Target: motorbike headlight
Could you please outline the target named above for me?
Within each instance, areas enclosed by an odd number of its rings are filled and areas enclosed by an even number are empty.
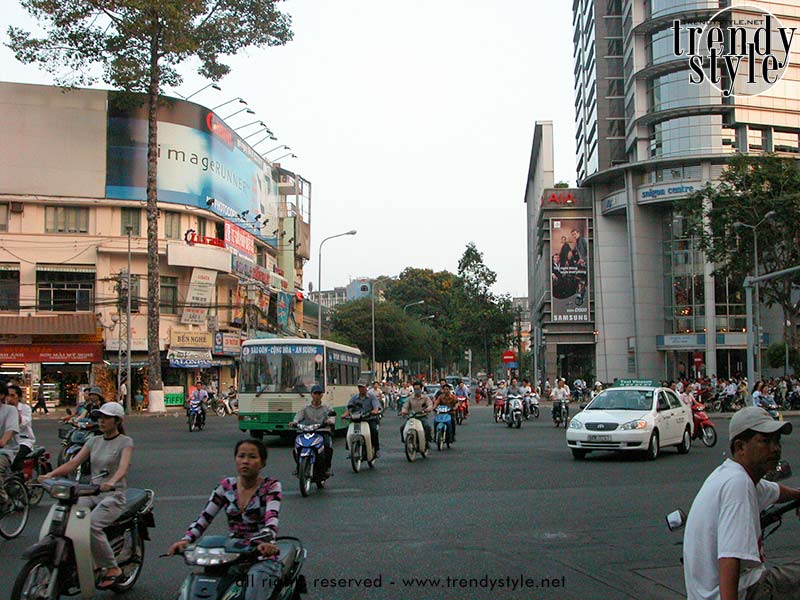
[[[574,418],[570,421],[569,426],[569,428],[574,429],[581,429],[584,427],[582,422],[579,420],[575,418]]]
[[[49,490],[49,494],[54,498],[60,500],[70,500],[73,489],[71,485],[56,484],[51,486]]]
[[[643,420],[634,420],[624,424],[619,428],[622,430],[638,430],[645,429],[648,425],[647,421]]]
[[[206,566],[221,565],[236,560],[239,554],[226,552],[224,547],[215,547],[209,548],[195,547],[190,549],[186,549],[184,553],[184,558],[186,563],[191,565]]]

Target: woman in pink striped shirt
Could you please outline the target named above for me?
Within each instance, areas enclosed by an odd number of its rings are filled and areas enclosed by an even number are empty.
[[[266,536],[256,545],[264,560],[257,561],[248,572],[245,600],[255,600],[269,597],[281,573],[281,566],[278,560],[279,548],[273,543],[277,537],[281,495],[281,483],[275,479],[260,476],[260,472],[267,463],[267,448],[260,440],[247,439],[237,442],[235,449],[235,462],[238,476],[224,478],[212,493],[206,506],[196,521],[191,524],[183,538],[170,546],[169,553],[174,554],[199,539],[221,509],[227,516],[230,536],[246,541],[255,536]]]

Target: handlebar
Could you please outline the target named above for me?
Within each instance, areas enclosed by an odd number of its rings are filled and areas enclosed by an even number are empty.
[[[794,500],[781,504],[775,504],[762,511],[760,519],[762,531],[768,526],[781,521],[783,513],[800,508],[800,500]]]

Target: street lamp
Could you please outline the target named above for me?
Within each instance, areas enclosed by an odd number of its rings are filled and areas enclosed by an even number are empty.
[[[748,349],[748,367],[752,366],[752,369],[748,368],[748,376],[754,379],[756,375],[761,379],[761,332],[760,309],[759,282],[755,282],[755,326],[756,330],[755,335],[756,340],[755,344],[756,348],[754,365],[749,364],[753,359],[752,347]],[[778,212],[771,210],[765,214],[763,218],[755,225],[751,225],[741,222],[735,222],[732,227],[737,230],[743,228],[752,229],[754,240],[753,250],[754,278],[759,277],[758,254],[757,229],[761,225],[766,221],[776,216]],[[748,386],[754,386],[756,381],[748,381]]]
[[[425,300],[424,299],[419,301],[413,302],[408,304],[403,307],[403,312],[405,313],[408,308],[412,306],[424,304]]]
[[[184,100],[188,100],[188,99],[210,87],[218,91],[221,91],[221,87],[215,83],[210,83],[189,95],[185,97],[181,96]],[[175,93],[179,96],[181,95],[178,92]]]
[[[287,145],[279,145],[262,154],[263,157],[266,157],[266,155],[277,150],[283,149],[290,150],[292,149]]]
[[[259,124],[262,127],[266,128],[268,126],[261,120],[257,119],[255,120],[250,122],[243,125],[237,126],[239,127],[234,128],[234,131],[238,131],[247,127],[251,126],[255,124]]]
[[[240,97],[237,97],[232,99],[214,107],[210,110],[214,111],[221,107],[231,103],[234,102],[238,101],[240,104],[247,105],[247,103],[244,99]]]
[[[253,148],[263,142],[269,139],[270,140],[278,140],[270,130],[265,130],[267,131],[267,135],[256,142],[251,144],[251,148]],[[261,157],[267,160],[265,156],[261,154]]]
[[[317,291],[318,309],[319,313],[318,318],[318,339],[322,340],[322,332],[323,310],[321,303],[321,266],[322,246],[327,241],[339,237],[351,235],[356,235],[357,231],[355,230],[351,230],[346,232],[330,236],[325,238],[320,242],[318,254],[318,284]]]
[[[298,158],[296,154],[291,153],[287,153],[275,159],[271,159],[270,162],[274,163],[277,162],[286,157],[289,156],[292,158]]]
[[[242,112],[247,112],[247,114],[255,114],[255,111],[249,108],[245,107],[225,117],[223,117],[223,121],[229,119],[238,114]]]
[[[247,135],[248,136],[243,137],[243,140],[246,140],[258,134],[266,131],[268,136],[263,139],[267,139],[274,134],[272,132],[265,124],[264,126],[256,130],[252,133]]]

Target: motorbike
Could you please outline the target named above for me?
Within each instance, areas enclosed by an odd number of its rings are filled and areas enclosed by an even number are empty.
[[[532,415],[533,417],[538,419],[540,415],[539,400],[538,396],[534,394],[527,394],[524,398],[525,415],[526,421]]]
[[[455,418],[457,425],[461,425],[466,417],[466,412],[467,408],[466,406],[467,398],[458,397],[458,401],[456,405],[455,412]]]
[[[100,433],[96,422],[89,419],[79,419],[71,421],[68,425],[60,427],[57,434],[62,441],[62,448],[57,459],[57,465],[59,466],[67,462],[77,455],[88,439],[92,436],[99,435]],[[88,482],[91,471],[90,461],[88,459],[75,470],[73,475],[76,481]]]
[[[257,535],[248,542],[222,535],[206,535],[195,544],[186,547],[181,553],[187,565],[201,567],[202,570],[191,573],[182,583],[177,600],[205,600],[217,598],[228,600],[242,600],[247,583],[247,574],[249,569],[258,559],[257,543],[260,539]],[[270,600],[299,600],[300,595],[307,592],[305,577],[300,573],[308,552],[298,538],[281,536],[274,541],[280,551],[278,559],[281,564],[282,574],[276,581]]]
[[[222,417],[236,413],[239,411],[231,405],[228,394],[224,393],[218,396],[216,394],[209,399],[209,407],[218,417]]]
[[[758,406],[759,406],[768,412],[771,417],[777,421],[783,421],[783,416],[778,410],[778,406],[775,402],[775,399],[771,396],[761,396],[758,401]]]
[[[713,447],[717,441],[717,436],[715,428],[713,424],[705,411],[705,405],[702,403],[694,403],[692,406],[692,411],[694,423],[692,439],[700,439],[706,447]]]
[[[495,393],[494,397],[494,419],[496,423],[500,423],[503,418],[504,411],[505,405],[505,399],[502,393]]]
[[[58,599],[63,595],[79,595],[83,598],[93,598],[95,594],[95,566],[90,547],[91,521],[88,508],[77,504],[79,497],[100,494],[100,486],[95,484],[82,484],[72,480],[60,478],[46,480],[40,485],[55,500],[41,528],[39,541],[23,552],[23,557],[26,561],[14,582],[10,600]],[[146,489],[127,488],[125,509],[116,521],[105,530],[122,573],[111,589],[119,594],[130,590],[140,576],[145,554],[145,541],[150,540],[149,529],[155,526],[153,511],[154,491]]]
[[[440,452],[446,443],[448,450],[452,442],[450,432],[452,416],[450,415],[451,409],[447,406],[441,405],[435,408],[434,426],[435,430],[434,438],[436,442],[437,448]]]
[[[36,446],[31,454],[25,457],[22,463],[20,474],[28,492],[30,506],[38,505],[44,494],[44,489],[38,482],[38,477],[53,470],[50,460],[50,455],[44,447]]]
[[[562,425],[566,428],[568,426],[569,410],[566,400],[557,400],[553,402],[552,416],[555,427],[558,427]]]
[[[356,473],[360,472],[363,462],[367,462],[368,466],[372,469],[376,459],[374,450],[371,439],[371,432],[369,426],[369,421],[378,417],[381,415],[364,414],[357,412],[352,412],[349,417],[350,422],[346,436],[346,447],[349,452],[352,470]]]
[[[504,416],[504,420],[509,428],[514,427],[518,429],[521,428],[522,420],[522,396],[514,394],[509,394],[507,398],[508,405],[507,410]]]
[[[201,430],[204,426],[204,420],[202,408],[202,402],[198,401],[190,401],[187,412],[187,418],[189,431],[190,433],[196,430]]]
[[[297,467],[297,475],[299,482],[301,495],[305,498],[309,495],[312,483],[316,484],[318,489],[322,489],[327,479],[325,475],[327,469],[326,465],[327,461],[326,451],[322,431],[329,432],[328,428],[320,423],[313,424],[299,424],[295,427],[299,434],[295,437],[294,456]]]
[[[427,458],[429,446],[421,419],[426,416],[427,412],[415,412],[408,417],[403,429],[403,436],[406,459],[410,462],[414,462],[418,455]]]
[[[400,415],[405,404],[408,400],[409,396],[407,395],[399,395],[396,404],[396,412],[398,416]]]

